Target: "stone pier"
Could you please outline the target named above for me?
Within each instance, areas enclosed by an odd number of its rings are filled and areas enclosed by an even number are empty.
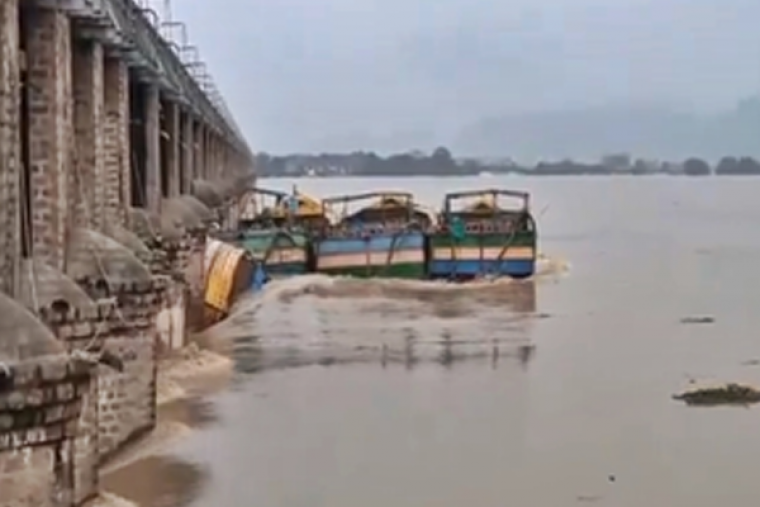
[[[182,48],[162,38],[154,15],[129,0],[0,0],[0,373],[0,506],[19,507],[72,507],[82,505],[98,494],[98,466],[128,443],[153,428],[156,420],[156,367],[162,351],[184,345],[188,327],[196,324],[184,314],[202,293],[202,258],[207,229],[212,221],[229,221],[236,183],[253,177],[252,153],[215,93],[194,72],[195,65],[181,60]]]

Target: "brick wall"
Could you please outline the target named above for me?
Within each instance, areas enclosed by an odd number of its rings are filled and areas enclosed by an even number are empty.
[[[158,89],[154,86],[145,86],[145,125],[144,134],[146,137],[146,176],[147,198],[147,208],[154,213],[160,213],[160,205],[162,197],[161,188],[161,162],[160,151],[161,147],[160,138],[160,97]]]
[[[209,155],[210,154],[209,147],[209,133],[208,128],[204,125],[202,125],[200,131],[201,138],[200,147],[200,154],[202,162],[201,169],[201,173],[200,177],[203,179],[208,179],[209,177],[210,162]]]
[[[176,197],[180,195],[180,143],[181,132],[180,117],[180,108],[176,103],[166,102],[167,125],[169,138],[167,159],[168,161],[169,182],[168,197]]]
[[[202,127],[200,123],[196,121],[193,121],[192,133],[193,155],[193,179],[199,179],[203,177],[204,169],[204,165],[202,145]]]
[[[28,50],[30,129],[30,163],[34,204],[32,213],[33,243],[34,255],[63,272],[64,249],[68,212],[68,191],[72,185],[71,170],[73,120],[72,116],[70,30],[69,20],[65,14],[51,9],[38,8],[30,18],[27,45]]]
[[[153,331],[133,336],[111,336],[106,340],[104,348],[120,357],[124,363],[124,372],[118,372],[106,367],[101,367],[98,384],[99,394],[99,456],[103,459],[110,457],[124,444],[154,427],[156,415],[155,399],[155,371],[157,364],[156,340]]]
[[[190,114],[184,114],[182,124],[182,148],[184,153],[183,160],[184,164],[181,168],[183,175],[181,194],[189,194],[191,191],[191,185],[194,178],[195,171],[194,166],[194,135],[193,128],[194,120]]]
[[[76,440],[80,433],[79,418],[91,384],[91,366],[69,361],[67,356],[54,357],[23,362],[11,366],[10,375],[0,374],[0,504],[4,507],[66,507],[71,506],[75,495],[72,477]]]
[[[18,0],[5,0],[0,3],[0,291],[11,294],[14,292],[15,264],[20,255],[19,226],[20,198],[19,189],[20,154],[19,119],[19,51]]]
[[[78,226],[90,227],[104,230],[104,165],[103,122],[104,111],[103,66],[103,49],[99,43],[92,41],[78,41],[72,48],[74,111],[75,145],[76,151],[73,175],[74,184],[71,201],[74,207],[74,220]]]
[[[122,371],[103,366],[99,367],[97,393],[98,428],[97,455],[100,461],[109,458],[126,443],[154,427],[156,418],[155,389],[157,361],[157,335],[156,320],[158,313],[163,306],[166,283],[162,279],[151,283],[129,284],[113,287],[113,294],[116,298],[116,307],[109,309],[102,307],[98,321],[85,324],[78,322],[73,314],[58,322],[47,321],[57,336],[66,341],[70,348],[80,348],[86,344],[93,350],[106,351],[119,359],[123,365]],[[86,291],[93,296],[100,292],[100,283],[96,280],[81,282]]]
[[[74,489],[73,493],[75,505],[80,505],[96,495],[99,490],[99,408],[98,404],[99,396],[99,383],[93,379],[89,384],[89,390],[82,389],[83,397],[77,436],[74,442]]]
[[[104,153],[104,202],[106,221],[126,226],[128,214],[127,209],[131,201],[129,122],[129,77],[127,65],[121,60],[109,57],[104,60],[104,117],[103,131]]]
[[[211,179],[217,180],[221,177],[220,168],[219,156],[220,142],[219,138],[214,134],[211,139]]]

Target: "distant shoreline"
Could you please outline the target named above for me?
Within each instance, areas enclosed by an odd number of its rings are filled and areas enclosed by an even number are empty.
[[[407,178],[432,177],[440,178],[479,177],[487,178],[505,176],[534,177],[538,178],[547,177],[582,177],[591,176],[595,177],[614,176],[650,177],[659,176],[697,178],[724,177],[760,176],[760,173],[732,174],[695,174],[673,173],[645,173],[645,174],[630,172],[592,173],[546,173],[538,174],[518,172],[499,172],[484,174],[312,174],[262,174],[258,177],[266,178],[295,179],[318,178],[322,179],[347,178],[371,178],[384,177]]]
[[[446,147],[439,147],[429,155],[418,151],[381,157],[371,152],[313,154],[274,156],[263,153],[256,155],[255,166],[262,177],[447,177],[508,175],[531,176],[643,176],[665,175],[682,176],[707,176],[760,175],[760,162],[752,157],[742,156],[725,156],[717,163],[713,164],[703,159],[692,157],[680,162],[634,158],[626,153],[606,155],[596,162],[582,162],[570,160],[554,161],[541,161],[534,165],[521,163],[508,158],[490,160],[469,158],[455,158]]]

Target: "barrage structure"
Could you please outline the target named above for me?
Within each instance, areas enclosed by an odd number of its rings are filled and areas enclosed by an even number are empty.
[[[156,418],[156,363],[162,351],[182,344],[189,321],[188,305],[196,304],[201,287],[205,232],[211,222],[233,222],[234,189],[253,175],[253,155],[186,37],[182,23],[158,17],[147,5],[128,0],[0,0],[0,506],[71,507],[85,504],[98,494],[98,466],[129,442],[153,428]],[[166,35],[179,32],[178,41]]]

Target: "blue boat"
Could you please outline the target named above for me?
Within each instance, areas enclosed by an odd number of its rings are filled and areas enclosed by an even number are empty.
[[[373,192],[362,194],[341,196],[322,200],[325,208],[341,204],[344,208],[339,219],[319,235],[313,238],[316,271],[323,274],[362,277],[421,279],[426,277],[426,240],[425,233],[432,221],[428,215],[416,208],[412,194],[399,192]],[[373,203],[354,212],[348,212],[348,204],[373,198]]]
[[[486,190],[452,193],[446,195],[437,230],[430,234],[428,271],[431,278],[443,278],[453,280],[467,280],[482,277],[497,277],[526,278],[534,275],[537,255],[537,234],[535,221],[529,210],[529,193],[507,190],[490,189]],[[501,196],[515,198],[520,202],[516,208],[503,208],[496,200]],[[476,198],[475,204],[454,210],[453,202],[468,198]]]

